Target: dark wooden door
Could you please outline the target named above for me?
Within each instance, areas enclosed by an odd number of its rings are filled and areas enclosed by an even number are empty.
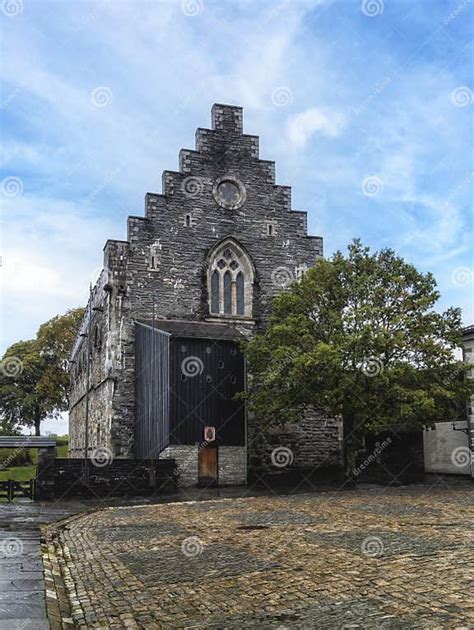
[[[207,446],[200,449],[198,457],[198,476],[199,484],[206,485],[217,485],[218,479],[218,467],[217,446]]]

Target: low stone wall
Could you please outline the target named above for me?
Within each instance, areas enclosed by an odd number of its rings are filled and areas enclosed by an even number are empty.
[[[84,483],[84,461],[80,459],[57,458],[45,456],[38,461],[35,499],[40,500],[56,499],[71,497],[82,497],[89,498],[161,494],[174,492],[177,488],[176,465],[173,459],[148,461],[144,460],[116,459],[106,465],[96,466],[90,460],[88,464],[88,482]]]
[[[355,470],[355,476],[358,481],[394,485],[398,485],[422,481],[424,477],[423,431],[415,432],[397,432],[386,432],[376,435],[366,435],[365,440],[365,449],[359,453]]]
[[[313,410],[308,410],[306,417],[299,422],[262,430],[254,420],[249,421],[249,476],[253,479],[271,476],[294,474],[337,477],[337,471],[342,468],[343,460],[342,442],[343,436],[341,420],[320,414]]]

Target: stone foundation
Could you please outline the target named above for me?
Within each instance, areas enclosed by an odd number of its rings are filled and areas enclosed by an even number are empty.
[[[247,483],[247,457],[246,448],[237,446],[220,446],[218,449],[218,485],[242,485]],[[177,465],[178,477],[178,483],[180,487],[186,487],[198,485],[198,457],[199,445],[173,445],[166,448],[160,455],[160,459],[174,459]]]
[[[218,451],[218,463],[219,485],[243,485],[247,483],[247,451],[245,447],[233,446],[220,447]]]
[[[159,454],[159,459],[174,459],[177,465],[178,485],[182,487],[197,485],[198,481],[198,444],[194,445],[173,445],[168,447]]]

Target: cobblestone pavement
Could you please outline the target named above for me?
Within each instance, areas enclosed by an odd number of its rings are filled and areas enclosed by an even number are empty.
[[[286,497],[264,496],[131,507],[114,507],[70,518],[59,524],[45,526],[43,556],[45,565],[48,611],[52,628],[201,628],[354,629],[465,629],[474,627],[474,533],[473,486],[433,488],[423,485],[407,488],[369,488],[346,492],[305,493]]]

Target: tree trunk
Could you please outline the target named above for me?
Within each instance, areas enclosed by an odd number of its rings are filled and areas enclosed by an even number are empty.
[[[343,413],[343,440],[344,462],[344,473],[346,485],[355,485],[356,474],[355,473],[357,453],[359,446],[359,442],[358,435],[356,435],[356,424],[351,411],[345,410]]]
[[[36,417],[34,422],[35,430],[35,436],[40,436],[40,427],[41,419],[40,417]]]

